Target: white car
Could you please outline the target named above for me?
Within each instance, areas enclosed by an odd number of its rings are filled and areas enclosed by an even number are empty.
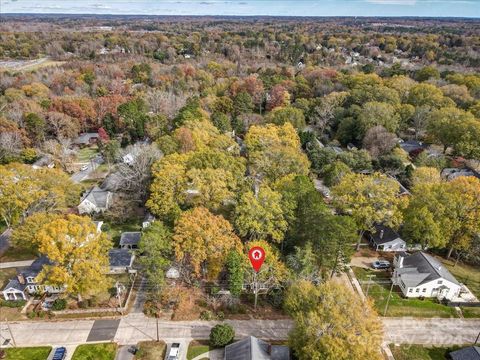
[[[86,165],[82,165],[80,169],[82,171],[83,171],[87,170],[89,166],[87,165],[89,164],[84,164]]]
[[[168,355],[167,360],[178,360],[179,356],[180,344],[178,343],[173,343],[171,346],[170,351]]]

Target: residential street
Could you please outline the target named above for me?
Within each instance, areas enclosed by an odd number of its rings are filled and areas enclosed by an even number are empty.
[[[385,326],[385,341],[400,344],[416,343],[441,345],[446,344],[461,344],[474,342],[480,330],[480,319],[431,319],[387,318],[382,320]],[[88,341],[100,341],[97,336],[92,335],[102,328],[102,324],[105,320],[73,320],[56,322],[40,321],[33,322],[27,321],[9,323],[11,330],[18,346],[41,345],[47,344],[62,345],[82,344]],[[102,341],[112,340],[122,345],[135,343],[139,341],[156,339],[156,322],[154,318],[148,318],[141,314],[133,314],[122,318],[115,333],[109,323],[103,334]],[[237,338],[251,335],[266,339],[279,340],[286,339],[291,326],[291,320],[234,320],[226,322],[231,324],[235,329]],[[190,339],[205,339],[209,338],[210,328],[217,323],[204,321],[159,321],[159,338],[167,342],[178,341],[187,343]],[[0,325],[0,343],[10,337],[6,324],[3,321]]]

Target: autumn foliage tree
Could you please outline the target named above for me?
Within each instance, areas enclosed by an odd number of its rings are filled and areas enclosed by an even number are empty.
[[[330,281],[317,286],[304,280],[295,283],[289,288],[284,303],[286,311],[293,317],[294,327],[289,336],[289,343],[299,360],[335,360],[368,359],[379,360],[383,358],[380,352],[380,346],[383,339],[382,326],[369,302],[365,303],[349,289],[341,284]]]
[[[40,253],[47,254],[52,264],[45,266],[38,276],[38,280],[47,284],[63,287],[68,294],[77,294],[80,301],[82,296],[94,294],[104,290],[110,285],[105,274],[108,270],[108,250],[112,245],[105,234],[96,230],[96,226],[90,218],[74,215],[68,215],[63,218],[59,218],[48,223],[41,228],[36,237]]]
[[[396,227],[400,225],[402,221],[402,210],[406,205],[407,199],[398,195],[400,188],[397,181],[382,174],[378,173],[367,175],[351,173],[344,176],[340,182],[336,186],[332,188],[335,206],[341,211],[352,216],[356,223],[360,231],[360,235],[357,246],[358,247],[365,231],[373,231],[376,223],[384,224],[388,226]]]
[[[175,224],[173,239],[176,259],[181,262],[183,266],[190,268],[196,277],[202,277],[206,275],[211,279],[215,279],[218,275],[226,262],[229,252],[236,249],[240,251],[241,247],[240,239],[234,234],[233,229],[229,222],[219,215],[212,214],[208,209],[201,207],[197,207],[183,213]]]

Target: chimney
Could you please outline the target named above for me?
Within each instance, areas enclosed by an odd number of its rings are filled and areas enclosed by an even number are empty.
[[[380,239],[383,239],[384,232],[383,228],[380,232]]]
[[[18,274],[17,277],[18,282],[23,285],[25,284],[25,279],[23,275],[24,274]]]

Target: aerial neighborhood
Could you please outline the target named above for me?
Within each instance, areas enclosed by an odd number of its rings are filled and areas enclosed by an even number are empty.
[[[480,303],[480,25],[476,20],[403,18],[386,20],[372,18],[278,19],[123,17],[28,16],[9,14],[0,24],[0,86],[0,358],[15,359],[131,360],[166,359],[284,360],[479,359]]]

